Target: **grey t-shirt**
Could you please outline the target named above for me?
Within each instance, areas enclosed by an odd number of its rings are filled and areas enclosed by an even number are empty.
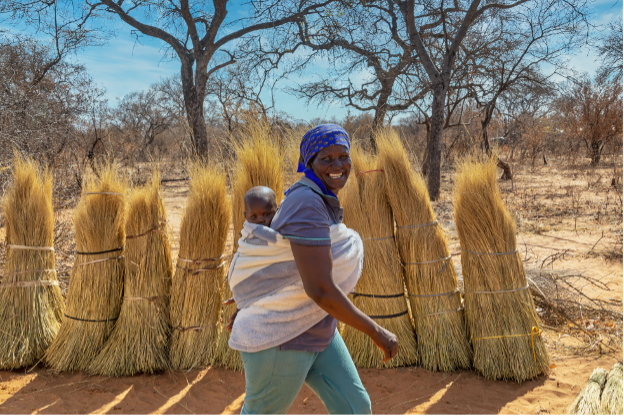
[[[341,223],[343,219],[343,211],[337,198],[323,194],[319,187],[312,181],[305,177],[296,183],[281,204],[271,223],[270,227],[284,236],[299,244],[316,246],[331,245],[330,233],[329,229],[330,225]],[[294,350],[314,352],[321,352],[328,346],[336,331],[336,319],[329,315],[302,334],[278,347],[279,350]]]

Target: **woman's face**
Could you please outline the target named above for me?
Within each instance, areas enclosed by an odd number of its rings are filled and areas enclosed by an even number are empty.
[[[347,180],[351,169],[351,163],[349,151],[345,146],[339,145],[331,145],[319,151],[314,157],[311,163],[310,167],[316,175],[330,191],[335,193],[345,186]]]

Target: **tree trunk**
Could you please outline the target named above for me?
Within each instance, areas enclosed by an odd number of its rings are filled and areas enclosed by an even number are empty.
[[[373,152],[377,152],[376,136],[379,130],[383,128],[385,116],[387,112],[387,102],[389,98],[392,91],[392,83],[390,86],[386,85],[382,85],[382,89],[378,100],[376,105],[375,112],[372,124],[371,129],[370,141]]]
[[[205,124],[203,103],[204,101],[204,94],[198,94],[194,80],[192,63],[189,58],[188,62],[182,62],[181,73],[182,87],[188,123],[192,131],[192,137],[193,151],[198,156],[206,156],[208,148],[207,132]]]
[[[486,153],[489,157],[491,155],[491,151],[489,143],[489,138],[487,129],[491,118],[491,113],[487,107],[486,112],[486,117],[481,121],[482,127],[483,145],[486,151]],[[501,177],[502,180],[511,180],[513,177],[509,164],[497,157],[497,166],[503,170],[503,173]]]
[[[426,128],[426,146],[423,154],[421,170],[423,175],[427,176],[428,168],[428,156],[430,139],[431,129],[431,124],[429,119],[428,118],[425,122]]]
[[[594,141],[596,142],[591,142],[590,148],[591,166],[597,166],[600,161],[601,157],[602,146],[600,141]]]
[[[446,86],[442,81],[434,87],[434,94],[432,106],[431,127],[428,154],[428,172],[427,174],[429,195],[431,200],[434,201],[438,199],[440,194],[441,158],[441,153],[443,134],[443,129],[445,118],[444,110],[446,94]]]

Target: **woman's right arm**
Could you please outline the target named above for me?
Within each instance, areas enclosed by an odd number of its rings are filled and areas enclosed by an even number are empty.
[[[384,354],[383,363],[391,359],[398,353],[398,342],[396,336],[380,326],[354,306],[344,293],[334,282],[332,278],[333,259],[331,253],[331,246],[310,246],[295,243],[291,241],[291,249],[307,295],[324,310],[338,320],[368,335]]]

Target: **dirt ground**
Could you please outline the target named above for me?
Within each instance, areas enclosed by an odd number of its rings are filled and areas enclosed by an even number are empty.
[[[580,292],[594,299],[606,300],[622,314],[622,163],[620,158],[611,165],[605,164],[598,168],[589,168],[586,161],[570,165],[526,167],[515,166],[515,181],[500,182],[502,195],[518,222],[518,249],[522,253],[528,278],[537,278],[544,273],[562,273],[585,276],[576,280]],[[360,370],[360,375],[373,403],[373,412],[387,414],[420,413],[443,414],[562,414],[597,366],[609,370],[616,361],[622,361],[622,322],[598,314],[583,316],[580,330],[568,322],[543,313],[544,338],[550,351],[553,365],[550,373],[532,381],[520,383],[485,380],[475,371],[435,373],[417,367],[380,370]],[[21,414],[29,413],[134,414],[239,413],[244,397],[244,374],[218,368],[210,368],[188,372],[177,371],[123,378],[106,378],[77,373],[55,374],[39,365],[33,369],[9,372],[0,371],[0,413]],[[453,219],[451,196],[454,172],[444,171],[442,199],[433,206],[447,233],[451,252],[460,273],[459,242]],[[186,181],[162,184],[171,228],[174,236],[174,260],[177,255],[180,222],[188,190]],[[326,413],[321,401],[305,386],[289,411],[293,414],[317,414]],[[616,187],[610,183],[615,177]],[[588,284],[594,280],[600,284]]]

